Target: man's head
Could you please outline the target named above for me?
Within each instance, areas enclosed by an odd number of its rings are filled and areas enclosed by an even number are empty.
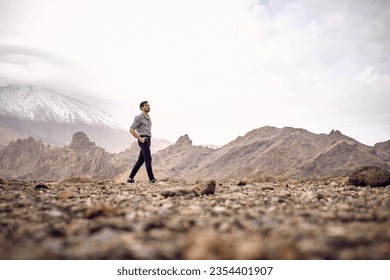
[[[149,112],[150,110],[150,104],[149,106],[148,101],[144,101],[140,103],[140,107],[141,111]]]

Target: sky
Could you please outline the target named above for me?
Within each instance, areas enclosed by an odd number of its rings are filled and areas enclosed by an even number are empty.
[[[135,115],[140,113],[138,105],[144,99],[150,102],[154,136],[175,142],[181,135],[188,134],[195,144],[208,144],[223,145],[254,129],[266,126],[303,128],[315,133],[329,133],[333,128],[369,146],[390,138],[390,1],[384,0],[207,0],[151,0],[145,1],[115,0],[0,0],[0,85],[14,83],[47,85],[90,94],[96,97],[116,100],[119,106],[111,111],[125,110],[121,121],[130,125]]]

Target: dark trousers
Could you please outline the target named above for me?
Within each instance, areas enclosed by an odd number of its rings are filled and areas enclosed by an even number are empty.
[[[140,152],[138,159],[133,168],[130,174],[129,178],[134,178],[137,173],[144,162],[145,162],[145,164],[149,180],[151,180],[155,179],[154,176],[152,168],[152,160],[150,147],[151,145],[151,138],[149,137],[144,137],[146,142],[142,143],[142,142],[138,140],[138,144],[141,149]]]

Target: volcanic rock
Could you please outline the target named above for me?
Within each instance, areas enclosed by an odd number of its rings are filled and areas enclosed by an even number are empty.
[[[213,180],[209,181],[206,185],[207,186],[203,186],[200,190],[200,194],[203,195],[207,195],[214,194],[215,192],[216,184],[215,180]]]
[[[390,185],[390,173],[385,169],[380,167],[374,166],[365,166],[360,168],[359,168],[353,172],[349,178],[349,182],[354,185],[358,186],[362,186],[383,187],[389,185]]]
[[[49,188],[46,184],[40,183],[42,184],[39,184],[35,186],[35,190],[48,190]]]

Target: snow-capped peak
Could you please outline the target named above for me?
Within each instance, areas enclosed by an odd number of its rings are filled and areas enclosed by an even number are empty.
[[[109,114],[101,110],[58,92],[52,89],[45,87],[26,85],[9,85],[4,87],[0,87],[0,114],[7,116],[35,122],[53,122],[74,124],[78,123],[82,123],[95,126],[108,126],[112,128],[123,128]]]

